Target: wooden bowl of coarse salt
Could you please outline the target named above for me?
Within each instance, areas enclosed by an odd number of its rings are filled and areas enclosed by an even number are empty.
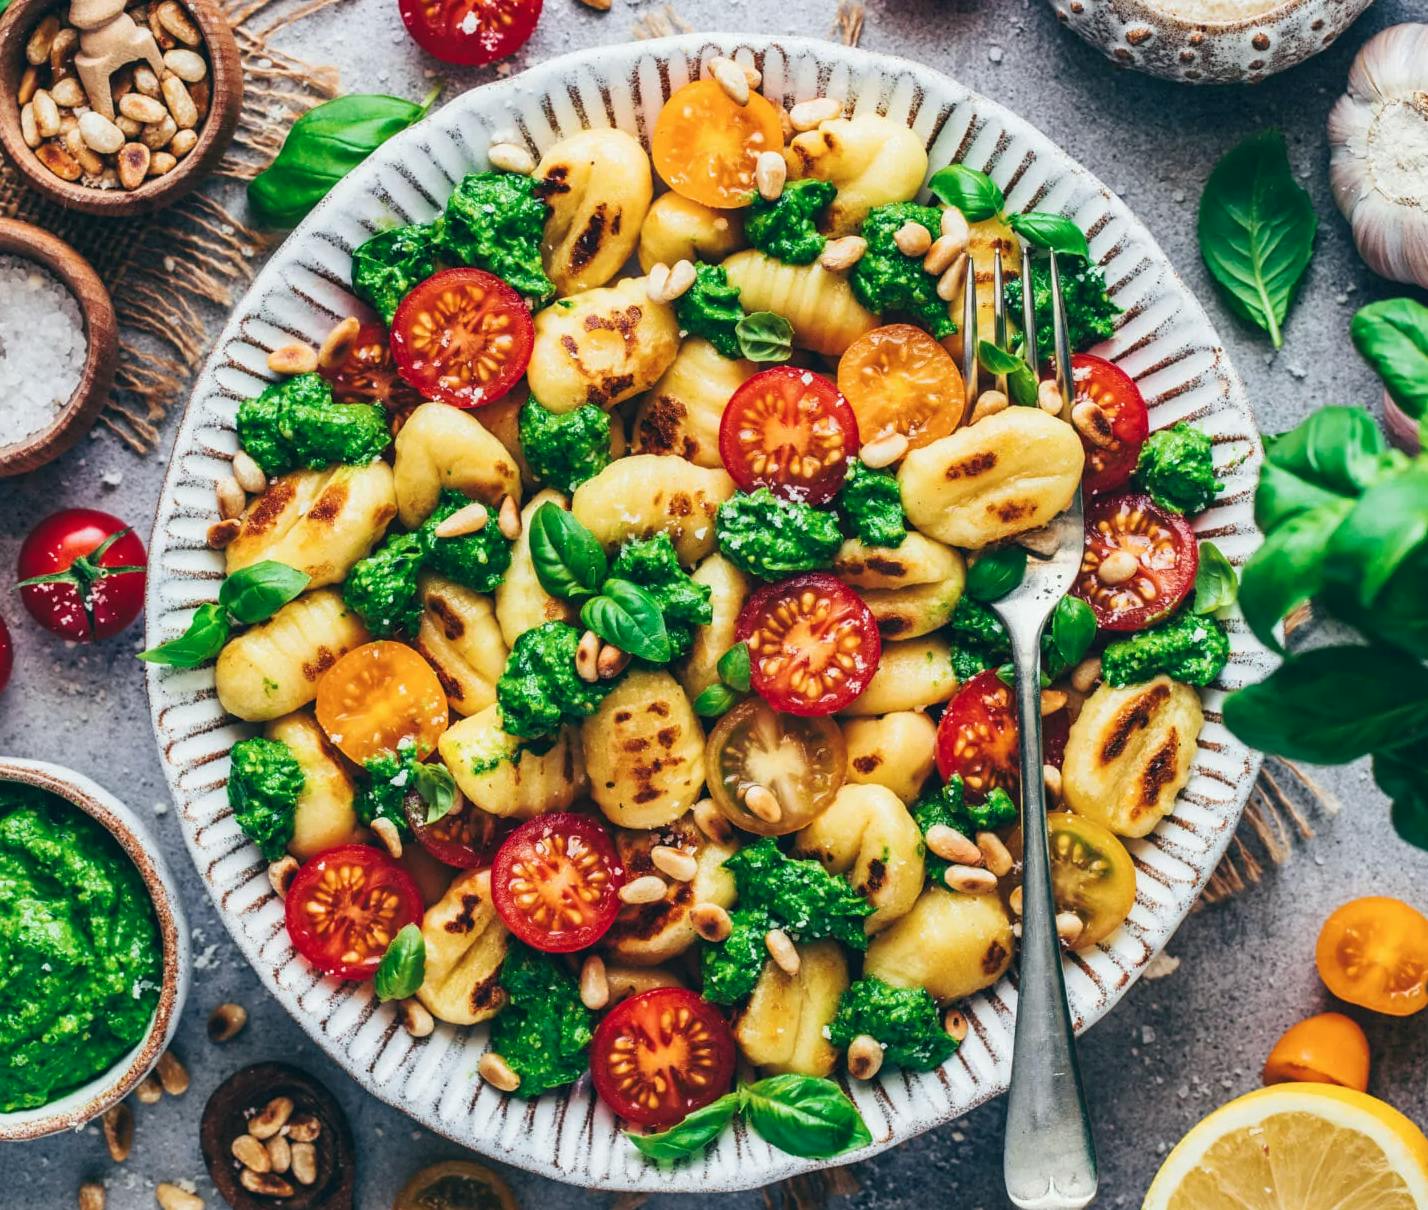
[[[38,469],[70,448],[90,429],[109,396],[118,354],[117,323],[109,294],[90,265],[71,246],[34,225],[0,217],[0,478]]]

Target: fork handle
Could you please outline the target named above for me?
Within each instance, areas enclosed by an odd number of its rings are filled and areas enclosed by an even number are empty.
[[[1017,634],[1010,626],[1021,734],[1020,743],[1024,864],[1022,936],[1013,1064],[1008,1098],[1004,1156],[1004,1177],[1009,1199],[1024,1210],[1079,1210],[1094,1198],[1098,1181],[1096,1153],[1078,1067],[1072,1024],[1067,1006],[1050,871],[1042,762],[1042,731],[1040,707],[1040,628],[1029,634]]]

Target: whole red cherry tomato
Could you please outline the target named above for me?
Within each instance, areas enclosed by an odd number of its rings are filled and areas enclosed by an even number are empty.
[[[58,511],[38,523],[21,546],[17,562],[21,600],[32,617],[49,631],[72,641],[85,642],[115,635],[133,622],[142,610],[145,584],[146,553],[140,538],[119,518],[95,509],[75,508]]]
[[[541,12],[543,0],[399,0],[399,12],[410,35],[426,51],[444,62],[466,66],[485,66],[515,53],[531,37]]]
[[[8,682],[13,666],[13,649],[10,634],[4,619],[0,617],[0,691],[3,691]]]

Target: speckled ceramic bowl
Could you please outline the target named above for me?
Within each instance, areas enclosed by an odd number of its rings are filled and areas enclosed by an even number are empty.
[[[928,145],[934,169],[956,159],[992,172],[1015,210],[1036,207],[1070,215],[1084,228],[1122,314],[1116,335],[1101,348],[1139,382],[1156,428],[1191,419],[1211,433],[1224,494],[1196,523],[1238,565],[1257,545],[1251,503],[1261,451],[1246,396],[1204,312],[1145,229],[1114,194],[1050,140],[1005,109],[926,67],[817,40],[709,34],[601,48],[558,59],[462,96],[384,146],[338,185],[278,251],[235,310],[196,386],[179,431],[152,538],[146,617],[150,645],[178,635],[198,604],[216,600],[224,559],[204,543],[215,514],[215,481],[230,472],[237,404],[264,388],[267,352],[294,339],[316,345],[338,320],[360,307],[347,288],[352,250],[380,228],[433,219],[465,172],[486,167],[489,143],[514,137],[538,156],[557,139],[587,127],[616,125],[646,141],[663,100],[720,54],[760,67],[766,95],[789,104],[818,95],[838,96],[855,113],[880,112],[909,125]],[[641,1160],[585,1080],[532,1102],[509,1099],[475,1077],[488,1030],[445,1027],[418,1041],[402,1031],[394,1006],[379,1004],[369,986],[320,977],[295,954],[259,853],[242,835],[225,796],[229,748],[252,730],[226,715],[216,700],[213,667],[185,670],[148,666],[150,701],[163,761],[193,858],[228,928],[263,980],[313,1038],[367,1089],[456,1141],[498,1159],[588,1188],[710,1192],[759,1186],[820,1165],[783,1154],[741,1128],[730,1131],[698,1161],[666,1172]],[[1205,694],[1206,720],[1188,785],[1171,815],[1149,837],[1129,844],[1138,872],[1137,900],[1126,924],[1102,945],[1066,959],[1070,1004],[1078,1027],[1086,1028],[1118,1001],[1185,916],[1228,845],[1257,771],[1258,761],[1221,723],[1223,692],[1262,676],[1270,661],[1241,622],[1231,625],[1232,658],[1220,682]],[[954,1059],[930,1074],[894,1072],[851,1088],[879,1150],[956,1117],[1007,1088],[1017,987],[1010,975],[966,1005],[971,1034]]]
[[[1162,77],[1194,83],[1254,83],[1305,60],[1327,47],[1369,6],[1370,0],[1179,0],[1049,0],[1059,19],[1119,64]]]
[[[79,1128],[125,1097],[150,1072],[173,1038],[187,995],[191,976],[188,929],[175,882],[157,846],[133,812],[108,791],[84,775],[48,762],[0,757],[0,781],[36,786],[69,802],[105,827],[136,867],[153,901],[163,950],[163,979],[155,1014],[143,1039],[104,1074],[41,1108],[0,1115],[0,1142],[28,1140]]]

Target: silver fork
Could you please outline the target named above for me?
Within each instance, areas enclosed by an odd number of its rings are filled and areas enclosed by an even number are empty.
[[[1081,562],[1084,522],[1083,497],[1079,490],[1071,505],[1050,523],[1046,549],[1056,544],[1050,556],[1030,554],[1024,582],[993,606],[1010,634],[1020,735],[1023,837],[1023,904],[1019,992],[1004,1145],[1004,1180],[1011,1203],[1026,1210],[1079,1210],[1093,1200],[1098,1181],[1095,1147],[1079,1071],[1065,988],[1050,871],[1043,771],[1040,702],[1040,646],[1042,633],[1057,603],[1072,586]],[[1062,401],[1062,419],[1069,419],[1073,394],[1068,333],[1057,256],[1052,252],[1050,263],[1056,379]],[[968,416],[976,381],[975,269],[969,260],[964,297],[964,375],[969,385]],[[1035,366],[1036,332],[1030,250],[1023,242],[1021,249],[1024,348]],[[999,345],[1004,341],[1005,321],[1000,246],[994,263],[996,331]]]

